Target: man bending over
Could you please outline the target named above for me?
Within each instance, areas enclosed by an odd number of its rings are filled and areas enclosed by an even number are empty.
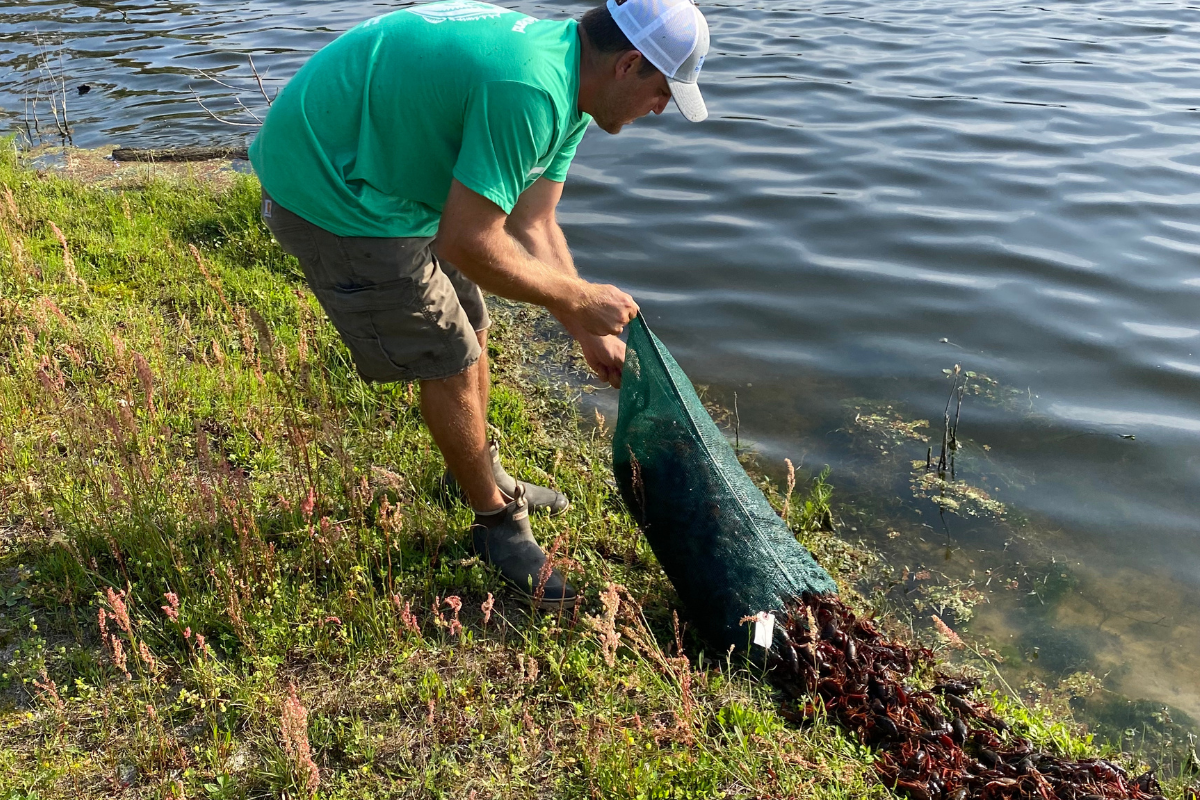
[[[279,94],[249,151],[263,188],[262,216],[284,250],[298,258],[307,281],[348,348],[360,375],[368,381],[420,381],[422,415],[453,476],[476,513],[472,531],[474,550],[521,593],[531,596],[546,557],[531,533],[529,510],[562,513],[569,501],[557,491],[515,480],[504,471],[486,427],[489,380],[486,339],[490,321],[481,290],[547,308],[578,342],[590,367],[604,380],[618,387],[626,350],[618,335],[638,311],[632,297],[617,288],[580,279],[555,214],[570,163],[590,119],[609,134],[652,112],[661,114],[672,97],[688,120],[701,121],[708,115],[696,83],[709,43],[707,24],[691,0],[611,0],[575,21],[541,20],[475,0],[453,0],[409,7],[359,24],[314,55]],[[545,583],[541,604],[572,607],[577,594],[555,570]]]

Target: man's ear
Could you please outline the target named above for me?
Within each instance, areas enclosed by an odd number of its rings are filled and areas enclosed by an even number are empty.
[[[622,79],[636,74],[640,68],[642,59],[644,58],[640,52],[636,50],[630,50],[621,54],[617,59],[614,66],[615,78]]]

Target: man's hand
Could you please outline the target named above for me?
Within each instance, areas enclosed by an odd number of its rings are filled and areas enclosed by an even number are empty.
[[[584,335],[591,335],[595,337],[614,336],[622,331],[625,325],[635,317],[638,311],[638,306],[631,296],[612,285],[580,282],[579,292],[561,302],[547,307],[582,345]]]
[[[586,361],[590,367],[600,379],[619,389],[621,385],[622,370],[625,358],[626,346],[624,342],[615,336],[596,336],[584,334],[577,338]]]
[[[556,219],[556,207],[562,195],[563,185],[541,177],[525,191],[505,223],[505,229],[536,258],[567,276],[579,277],[564,234]],[[637,305],[627,294],[612,286],[580,282],[571,294],[564,296],[547,307],[582,344],[582,335],[603,336],[618,334],[637,312]]]

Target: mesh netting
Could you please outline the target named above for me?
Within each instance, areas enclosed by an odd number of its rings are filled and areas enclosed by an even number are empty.
[[[735,453],[706,412],[683,371],[639,316],[629,326],[628,348],[622,378],[619,415],[613,441],[613,469],[623,497],[684,604],[692,622],[709,642],[722,648],[747,645],[750,626],[740,625],[741,618],[762,611],[781,612],[805,592],[824,594],[837,591],[834,582],[797,541],[741,467]]]

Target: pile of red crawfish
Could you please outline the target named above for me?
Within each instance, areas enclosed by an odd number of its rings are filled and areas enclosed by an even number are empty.
[[[984,704],[970,699],[978,684],[938,674],[932,690],[915,689],[905,683],[919,664],[932,664],[932,654],[927,649],[911,648],[886,640],[871,621],[859,619],[834,596],[805,594],[783,624],[769,659],[773,679],[796,703],[782,712],[790,719],[801,723],[825,712],[880,752],[875,765],[882,782],[912,800],[1034,800],[1161,800],[1160,788],[1151,771],[1132,779],[1122,768],[1103,759],[1070,760],[1035,751],[1030,742],[1017,735]]]

